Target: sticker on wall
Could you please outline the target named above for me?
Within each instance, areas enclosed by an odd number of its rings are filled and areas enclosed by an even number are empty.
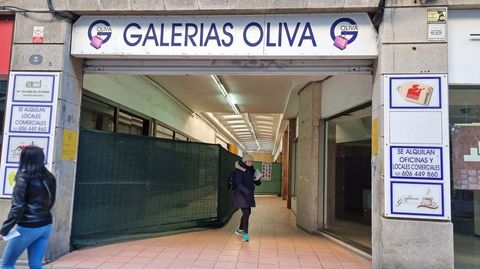
[[[446,8],[435,8],[433,9],[428,9],[427,12],[428,35],[428,41],[446,41],[446,28],[447,12]]]
[[[262,180],[266,181],[270,181],[271,179],[272,165],[273,164],[269,163],[262,162],[262,171],[263,177],[262,175]]]
[[[33,28],[32,43],[43,43],[44,41],[44,26],[34,26]]]
[[[78,131],[65,129],[63,130],[62,149],[61,160],[71,160],[75,161],[76,159],[77,150],[78,138]]]

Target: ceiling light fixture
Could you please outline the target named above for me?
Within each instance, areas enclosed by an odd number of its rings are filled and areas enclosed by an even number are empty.
[[[230,137],[234,139],[238,146],[240,146],[241,149],[245,151],[247,150],[247,147],[238,140],[236,136],[232,135],[232,133],[218,120],[214,114],[210,112],[207,112],[203,114],[205,114],[214,122],[218,125],[218,127],[222,128],[224,132],[228,134]]]
[[[240,113],[233,101],[232,97],[231,96],[227,91],[222,83],[216,75],[211,75],[212,80],[214,81],[217,87],[224,96],[232,109],[235,113],[235,114],[239,115]]]

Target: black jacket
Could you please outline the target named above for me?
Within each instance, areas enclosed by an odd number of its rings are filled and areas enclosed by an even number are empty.
[[[52,216],[50,210],[55,202],[56,190],[56,182],[55,178],[50,172],[46,171],[46,175],[42,178],[35,177],[33,178],[29,178],[23,173],[19,171],[15,177],[15,185],[13,191],[11,208],[6,221],[4,222],[0,232],[2,236],[8,234],[15,224],[28,228],[40,227],[52,223]]]
[[[235,163],[235,168],[234,178],[235,182],[234,199],[234,208],[246,208],[255,207],[256,205],[254,197],[255,186],[254,183],[255,175],[254,177],[255,170],[253,166],[251,167],[246,166],[243,162],[239,161]]]

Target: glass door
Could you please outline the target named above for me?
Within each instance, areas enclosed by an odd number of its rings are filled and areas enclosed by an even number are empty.
[[[325,130],[325,170],[325,195],[324,228],[327,232],[343,240],[369,251],[371,250],[371,119],[371,105],[339,115],[326,121]]]

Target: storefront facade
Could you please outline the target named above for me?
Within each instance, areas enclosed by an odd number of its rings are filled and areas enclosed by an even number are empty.
[[[478,82],[474,72],[462,72],[459,79],[456,73],[458,64],[451,59],[450,43],[457,42],[450,27],[466,28],[449,22],[463,17],[456,9],[480,9],[480,4],[450,1],[448,6],[419,1],[369,1],[361,4],[339,1],[329,4],[306,1],[302,8],[292,4],[264,1],[244,3],[206,1],[196,4],[165,0],[162,6],[148,1],[104,1],[101,7],[97,0],[78,3],[68,2],[54,6],[58,10],[70,12],[79,16],[78,25],[84,21],[88,34],[75,34],[79,28],[50,14],[16,14],[12,58],[10,73],[51,72],[56,96],[49,100],[54,120],[48,133],[51,153],[49,163],[60,183],[55,216],[56,227],[47,256],[49,260],[68,252],[76,163],[75,137],[79,131],[84,77],[84,73],[172,72],[167,64],[155,64],[155,70],[142,69],[147,58],[156,58],[160,60],[220,59],[220,65],[203,72],[214,73],[219,70],[237,70],[227,64],[229,60],[289,61],[294,63],[273,72],[296,72],[304,61],[311,61],[316,66],[308,72],[324,72],[333,76],[361,74],[367,75],[357,96],[344,92],[342,98],[349,101],[340,111],[328,106],[329,94],[338,97],[338,90],[359,82],[345,79],[314,83],[299,93],[298,129],[295,150],[298,181],[295,185],[297,226],[314,233],[324,230],[338,239],[356,243],[371,251],[374,268],[454,268],[454,231],[465,229],[455,220],[461,210],[475,220],[471,205],[475,199],[472,189],[455,188],[456,161],[450,162],[450,155],[455,156],[455,136],[449,137],[450,127],[457,128],[455,124],[478,122],[478,104],[464,103],[478,98]],[[355,187],[356,200],[338,200],[351,192],[337,193],[338,178],[331,167],[340,167],[355,159],[363,163],[357,172],[362,175],[362,183]],[[308,25],[309,18],[335,16],[325,24],[327,31],[335,28],[331,22],[346,21],[350,26],[342,30],[347,37],[343,43],[334,33],[324,39],[314,39],[317,29]],[[340,229],[335,207],[344,207],[341,217],[361,224],[370,240],[357,242]],[[149,26],[147,15],[168,16],[163,18],[174,26],[168,40],[161,40],[164,26]],[[370,24],[374,34],[365,36],[348,17],[369,19],[383,14],[383,19]],[[241,53],[234,45],[237,35],[231,31],[235,25],[234,18],[245,28],[256,30],[256,34],[239,33],[237,37],[253,50]],[[314,45],[327,42],[333,51],[318,55],[307,51],[305,57],[297,48],[305,44]],[[373,41],[375,47],[368,46],[361,52],[349,52],[349,42],[357,38]],[[363,133],[352,127],[353,136],[347,137],[339,132],[339,126],[352,126],[363,123]],[[199,46],[194,50],[181,44],[199,45],[208,42],[218,43],[222,48],[212,51]],[[281,21],[285,17],[287,13],[293,26],[299,23],[299,37],[292,37],[289,26]],[[102,46],[121,42],[133,49],[126,52],[122,46],[102,53]],[[408,92],[416,84],[431,92],[428,97]],[[278,46],[283,34],[291,39],[290,51]],[[144,46],[167,44],[168,50],[148,51]],[[110,33],[114,25],[121,24],[125,31],[116,37]],[[213,22],[223,26],[215,30],[198,27]],[[429,167],[411,169],[401,165],[418,165],[423,159]],[[47,10],[46,6],[31,1],[22,8],[34,7]],[[9,199],[1,199],[2,216],[6,215]],[[342,174],[341,184],[352,184],[351,175]],[[476,35],[472,32],[469,46],[477,46]],[[346,206],[340,203],[359,203],[363,204],[358,208]],[[362,215],[349,214],[348,210],[362,210]],[[345,64],[331,67],[337,60],[347,60]],[[198,66],[189,66],[185,72],[198,71]],[[274,48],[270,54],[264,54],[266,47]],[[466,199],[471,202],[465,206],[457,206]],[[87,43],[83,48],[80,39],[87,37]],[[95,25],[100,26],[94,35],[90,34]],[[452,113],[456,106],[463,115]],[[206,38],[200,38],[200,31],[205,31]],[[2,162],[8,157],[3,149]],[[479,14],[471,10],[473,19]],[[372,169],[363,169],[369,162]],[[261,25],[270,19],[271,25]],[[465,227],[475,227],[467,221]],[[38,100],[35,105],[46,105]],[[340,155],[343,160],[335,164]],[[259,40],[264,33],[265,41]]]

